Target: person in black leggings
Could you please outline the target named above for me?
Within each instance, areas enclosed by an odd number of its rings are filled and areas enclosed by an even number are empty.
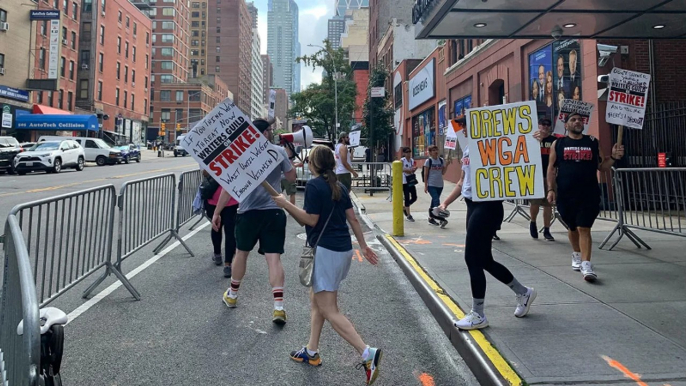
[[[221,250],[223,238],[224,242],[225,253],[223,259],[224,263],[224,277],[231,278],[231,265],[236,249],[235,226],[235,222],[238,205],[231,205],[224,208],[221,213],[221,223],[222,229],[217,230],[211,229],[211,238],[214,252],[213,259],[214,263],[218,266],[222,264],[222,255]],[[208,218],[213,218],[216,207],[216,199],[223,188],[219,187],[212,199],[206,200],[204,205]]]
[[[492,250],[493,235],[499,229],[504,217],[504,210],[501,201],[494,201],[476,202],[472,201],[472,189],[470,177],[469,149],[465,148],[462,160],[462,176],[455,188],[439,207],[443,210],[460,196],[464,196],[467,207],[465,253],[465,259],[470,277],[471,288],[473,299],[471,311],[465,317],[454,323],[456,327],[467,330],[484,328],[488,326],[488,322],[484,312],[484,302],[486,291],[486,279],[484,271],[488,272],[499,281],[507,285],[514,291],[517,297],[517,306],[514,313],[516,317],[525,317],[537,294],[534,288],[522,286],[507,268],[493,259]],[[467,130],[462,130],[465,134]]]

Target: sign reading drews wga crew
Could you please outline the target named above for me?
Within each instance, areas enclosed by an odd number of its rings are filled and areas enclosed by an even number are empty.
[[[227,98],[216,107],[183,138],[183,146],[200,165],[234,198],[240,202],[264,181],[272,170],[276,168],[281,160],[278,152],[271,148],[268,140],[255,128],[250,120],[238,109],[231,99]]]
[[[541,156],[539,142],[532,136],[538,125],[535,101],[529,101],[471,109],[467,109],[467,128],[470,140],[469,145],[473,194],[473,201],[492,201],[510,199],[524,199],[541,198],[545,197]]]

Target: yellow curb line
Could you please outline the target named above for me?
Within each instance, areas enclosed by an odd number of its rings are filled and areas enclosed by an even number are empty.
[[[510,385],[515,386],[523,385],[523,381],[480,330],[476,330],[467,331],[472,337],[500,374]],[[386,233],[385,237],[400,253],[426,283],[436,294],[451,311],[457,319],[463,318],[465,314],[460,308],[432,278],[428,275],[420,264],[390,235]]]

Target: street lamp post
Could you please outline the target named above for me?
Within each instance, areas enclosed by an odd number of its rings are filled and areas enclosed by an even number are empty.
[[[331,60],[332,64],[332,68],[334,71],[332,77],[334,81],[335,95],[335,125],[334,132],[335,136],[334,140],[337,140],[339,123],[338,118],[338,99],[337,82],[337,78],[338,72],[334,70],[336,70],[335,62],[329,50],[322,46],[318,45],[308,44],[309,47],[317,47],[327,52],[327,54]]]

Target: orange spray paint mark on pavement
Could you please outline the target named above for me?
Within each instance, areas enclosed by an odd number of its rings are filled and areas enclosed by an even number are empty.
[[[425,245],[430,244],[433,242],[426,240],[424,240],[420,238],[414,238],[416,239],[402,240],[398,240],[399,243],[406,245],[412,244],[419,245]]]
[[[459,244],[445,243],[441,245],[446,246],[459,248],[463,248],[466,246],[461,244]]]
[[[637,386],[648,386],[646,383],[642,381],[640,375],[632,372],[621,363],[613,359],[603,355],[602,358],[607,362],[609,366],[614,368],[618,370],[624,374],[624,376],[636,382]]]
[[[360,250],[356,249],[353,251],[355,252],[352,258],[354,260],[356,257],[358,261],[361,262],[363,261],[362,256],[360,252]]]
[[[413,375],[418,379],[421,385],[422,386],[435,386],[435,382],[433,377],[430,374],[426,373],[419,373],[421,372],[415,370],[414,372],[413,370]]]

